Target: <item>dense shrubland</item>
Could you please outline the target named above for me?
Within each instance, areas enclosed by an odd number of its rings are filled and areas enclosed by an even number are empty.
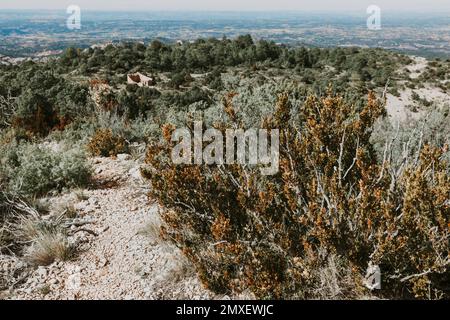
[[[74,250],[67,242],[62,220],[42,222],[39,211],[26,204],[40,203],[35,199],[75,188],[89,186],[91,170],[86,156],[111,156],[132,151],[135,144],[149,144],[144,172],[153,185],[152,194],[164,206],[162,235],[179,246],[195,265],[203,283],[213,291],[228,293],[249,290],[259,298],[358,298],[368,296],[433,298],[448,297],[449,283],[448,259],[449,207],[449,106],[429,106],[426,118],[396,126],[387,119],[383,105],[371,92],[397,94],[406,87],[417,88],[430,81],[445,89],[449,83],[449,61],[432,61],[421,77],[412,80],[404,69],[412,60],[403,55],[377,49],[339,48],[292,48],[263,40],[255,42],[247,35],[235,39],[207,39],[181,45],[168,45],[155,40],[148,45],[127,43],[88,50],[69,49],[59,58],[43,63],[26,62],[15,66],[0,66],[0,248],[4,253],[22,241],[33,244],[26,253],[34,265],[70,257]],[[168,159],[171,143],[161,138],[161,130],[168,137],[174,127],[189,126],[197,118],[221,130],[231,127],[281,128],[281,166],[278,175],[265,177],[254,167],[173,166]],[[381,266],[384,290],[371,292],[363,285],[363,278],[369,263]],[[149,88],[126,85],[126,73],[137,71],[153,76],[157,85]],[[230,120],[230,112],[238,117]]]
[[[183,109],[193,103],[200,102],[209,107],[217,90],[227,89],[222,80],[222,74],[227,73],[229,68],[235,68],[244,77],[266,81],[271,72],[281,72],[282,77],[292,79],[317,93],[325,91],[330,82],[342,94],[347,93],[357,100],[370,89],[385,86],[389,78],[394,89],[395,79],[405,76],[395,73],[399,66],[408,64],[412,61],[404,56],[377,49],[340,48],[326,49],[290,48],[262,40],[255,43],[249,36],[241,36],[234,40],[225,39],[221,40],[214,39],[202,40],[182,45],[169,45],[155,41],[146,46],[139,44],[110,45],[103,49],[68,49],[61,58],[42,63],[27,62],[16,66],[1,66],[0,79],[0,112],[2,123],[6,121],[33,134],[44,135],[55,129],[62,129],[77,119],[81,113],[86,117],[95,113],[91,97],[93,82],[104,84],[111,88],[101,95],[101,105],[108,110],[117,109],[118,113],[132,119],[142,116],[161,117],[166,113],[168,108]],[[154,76],[159,84],[156,88],[137,88],[133,86],[124,86],[128,72],[140,71]],[[205,74],[204,79],[198,82],[190,76],[194,73]],[[5,102],[14,107],[14,112],[3,113]],[[169,81],[160,81],[162,73]]]
[[[206,72],[215,67],[231,67],[241,65],[253,65],[260,63],[277,67],[301,70],[305,68],[323,67],[325,63],[330,63],[339,71],[352,69],[356,71],[362,78],[367,77],[379,78],[387,68],[395,67],[397,60],[408,60],[400,55],[388,54],[384,51],[375,49],[363,50],[351,48],[321,49],[317,48],[309,49],[305,48],[293,49],[263,40],[256,42],[247,34],[233,40],[227,39],[200,39],[193,43],[188,43],[181,45],[168,45],[158,41],[154,41],[148,46],[131,43],[122,45],[118,47],[111,45],[103,49],[98,48],[85,51],[74,49],[68,49],[58,64],[59,68],[68,70],[76,68],[89,73],[94,73],[104,68],[117,74],[140,68],[145,71],[177,72],[178,77],[186,70],[193,72]],[[380,59],[380,57],[388,58],[387,62]],[[381,73],[378,67],[384,65]]]

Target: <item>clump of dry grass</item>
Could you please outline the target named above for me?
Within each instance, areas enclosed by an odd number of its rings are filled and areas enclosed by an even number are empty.
[[[139,229],[139,234],[147,236],[153,239],[159,238],[160,230],[160,225],[159,225],[153,221],[149,221],[140,231]]]
[[[69,219],[73,219],[77,217],[77,211],[74,202],[70,200],[66,200],[68,201],[62,201],[57,203],[53,206],[51,211],[55,214],[59,215],[62,217]]]
[[[156,243],[159,243],[161,240],[161,230],[162,222],[160,218],[161,217],[154,215],[156,216],[152,216],[150,220],[148,220],[144,227],[139,230],[139,234],[145,236],[149,238]]]
[[[0,191],[0,253],[12,253],[19,256],[24,255],[26,261],[32,265],[48,265],[56,261],[66,261],[72,258],[75,252],[75,246],[69,242],[67,232],[67,220],[76,211],[70,203],[63,208],[59,209],[58,216],[48,216],[44,218],[37,209],[18,198],[4,192]],[[47,213],[49,208],[46,205],[43,211]],[[33,201],[33,204],[44,203],[40,201]]]
[[[51,217],[44,220],[37,212],[30,212],[30,214],[25,216],[21,216],[15,226],[15,230],[14,234],[18,242],[24,245],[29,245],[26,251],[25,257],[28,262],[33,265],[48,265],[57,260],[66,261],[73,257],[75,250],[74,246],[69,243],[64,223],[67,216],[67,209],[56,218]]]
[[[48,233],[58,233],[61,228],[61,218],[55,219],[44,219],[36,213],[32,215],[24,216],[20,217],[18,222],[16,223],[16,227],[15,234],[17,238],[26,243],[30,243],[39,238],[41,234]]]
[[[42,215],[48,214],[50,211],[50,204],[48,200],[49,199],[41,198],[33,198],[29,200],[30,204],[31,207],[33,208]]]
[[[13,195],[0,190],[0,252],[10,252],[16,245],[15,226],[14,228],[15,223],[19,220],[21,216],[28,214],[35,214],[36,210],[29,206],[25,203]]]
[[[31,264],[41,266],[49,265],[55,261],[65,261],[70,260],[73,256],[75,252],[75,248],[68,242],[67,236],[63,233],[43,232],[38,235],[26,256],[26,258]]]
[[[313,292],[312,296],[316,299],[327,300],[364,299],[371,299],[375,297],[365,290],[362,277],[355,273],[348,261],[339,255],[333,254],[329,254],[324,263],[314,270],[313,269],[311,277],[313,280]]]

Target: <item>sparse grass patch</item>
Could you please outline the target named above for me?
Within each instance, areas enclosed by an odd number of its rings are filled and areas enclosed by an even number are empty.
[[[17,223],[15,225],[15,233],[17,237],[23,241],[28,242],[32,242],[39,238],[41,234],[45,234],[52,233],[54,234],[63,232],[64,228],[62,227],[63,221],[63,215],[61,215],[57,218],[49,218],[44,220],[37,212],[32,212],[27,215],[20,216]]]
[[[324,263],[313,270],[311,275],[313,291],[316,298],[323,300],[352,299],[360,299],[364,297],[370,297],[367,293],[366,289],[363,285],[363,279],[361,276],[354,272],[346,259],[335,254],[330,254],[324,261]]]
[[[54,214],[69,219],[73,219],[77,217],[77,211],[75,207],[75,205],[73,201],[68,200],[66,201],[57,202],[52,208],[53,215]]]
[[[66,217],[70,219],[76,218],[77,215],[77,211],[74,204],[72,203],[67,203],[63,212]]]
[[[50,203],[48,199],[42,198],[38,198],[34,197],[29,200],[29,201],[30,206],[32,207],[38,212],[42,215],[48,214],[50,211]]]
[[[9,253],[15,250],[18,245],[17,240],[16,225],[24,215],[35,214],[35,210],[24,202],[15,196],[0,189],[0,253],[6,252]]]

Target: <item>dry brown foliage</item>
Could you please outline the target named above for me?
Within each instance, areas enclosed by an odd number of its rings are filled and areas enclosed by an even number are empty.
[[[166,141],[152,146],[148,149],[146,161],[149,167],[142,172],[152,183],[151,197],[155,197],[166,210],[162,215],[164,222],[162,234],[179,246],[194,264],[205,286],[217,292],[227,293],[249,289],[259,298],[314,298],[320,277],[317,273],[331,257],[337,256],[345,260],[347,267],[346,282],[350,276],[352,285],[343,293],[345,298],[360,297],[368,293],[362,282],[369,263],[379,265],[382,273],[382,290],[374,293],[384,297],[425,298],[449,297],[450,276],[449,271],[449,251],[450,179],[448,165],[442,160],[443,147],[424,145],[416,157],[406,157],[400,167],[391,163],[389,147],[386,149],[383,161],[378,161],[369,139],[374,121],[386,112],[371,92],[365,107],[361,111],[330,93],[323,97],[310,96],[300,110],[299,120],[292,120],[288,94],[280,94],[273,116],[263,120],[263,127],[280,129],[280,172],[274,176],[261,176],[258,169],[236,165],[218,166],[172,165],[170,151],[173,145],[168,138],[174,126],[166,126]],[[221,129],[240,125],[239,116],[233,108],[231,94],[224,99],[225,110],[231,119],[230,123],[216,124]]]
[[[113,133],[111,129],[98,129],[93,136],[88,144],[88,149],[90,153],[94,156],[102,156],[106,157],[113,156],[117,156],[117,154],[124,153],[127,151],[127,144],[124,138],[120,136]]]

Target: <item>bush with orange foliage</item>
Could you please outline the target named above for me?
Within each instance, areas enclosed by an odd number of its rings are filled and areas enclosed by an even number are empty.
[[[363,281],[369,263],[380,266],[382,279],[382,290],[371,293],[383,297],[424,298],[448,298],[450,285],[449,254],[450,179],[448,165],[443,159],[444,146],[424,145],[416,156],[407,156],[398,166],[391,161],[391,151],[387,146],[383,161],[378,161],[370,141],[371,129],[376,119],[385,114],[385,109],[373,94],[369,94],[366,106],[360,111],[340,98],[329,93],[323,97],[310,96],[299,110],[300,114],[293,120],[288,94],[280,94],[273,116],[263,120],[263,128],[280,128],[280,172],[273,176],[262,176],[256,167],[233,165],[212,166],[173,165],[169,154],[174,144],[170,139],[173,126],[165,126],[165,141],[149,146],[143,173],[151,181],[152,189],[150,196],[156,198],[166,210],[161,214],[165,223],[161,231],[164,237],[174,242],[195,265],[199,275],[206,287],[216,292],[227,293],[249,290],[259,298],[316,298],[319,279],[318,271],[335,255],[343,260],[348,269],[351,284],[340,298],[355,298],[370,294]],[[243,125],[233,107],[233,94],[224,99],[225,112],[232,117],[229,123],[215,124],[220,130]]]
[[[105,157],[116,156],[121,153],[126,153],[128,149],[127,144],[124,138],[119,135],[113,133],[112,129],[98,129],[92,137],[89,142],[87,147],[91,155],[96,156],[101,156]]]

